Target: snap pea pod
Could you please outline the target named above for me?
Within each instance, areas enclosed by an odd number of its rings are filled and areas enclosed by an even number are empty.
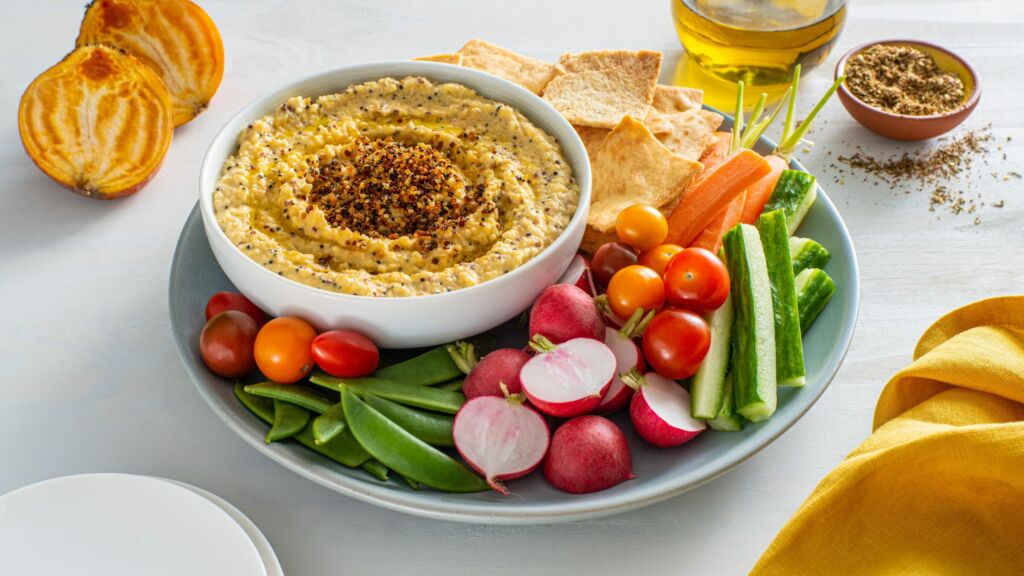
[[[365,394],[364,399],[370,406],[413,435],[425,442],[434,446],[450,447],[454,445],[452,429],[453,429],[454,418],[450,416],[430,413],[401,405],[373,394]]]
[[[365,462],[361,465],[361,468],[372,476],[385,483],[389,479],[390,469],[376,460],[372,459]]]
[[[441,390],[445,390],[455,392],[461,392],[464,380],[462,379],[458,379],[450,382],[435,386],[436,389]]]
[[[463,373],[455,363],[445,346],[441,346],[399,363],[378,370],[371,376],[375,378],[391,380],[411,385],[428,386],[445,382],[461,377]]]
[[[341,397],[348,426],[359,442],[372,456],[391,469],[404,476],[431,487],[448,492],[474,492],[488,490],[487,483],[459,462],[415,437],[361,400],[348,385],[341,388]]]
[[[267,444],[289,438],[301,432],[307,425],[310,419],[310,411],[282,400],[274,400],[274,414],[272,426],[264,439]]]
[[[351,387],[354,392],[361,394],[370,393],[404,405],[451,414],[455,414],[465,402],[465,396],[461,393],[424,386],[416,385],[370,377],[349,379],[331,377],[323,373],[319,372],[309,379],[315,384],[334,390],[338,390],[343,387]]]
[[[307,427],[291,438],[306,447],[328,458],[348,467],[353,468],[357,467],[369,460],[370,456],[349,431],[344,431],[324,445],[317,445],[312,435],[311,426]],[[234,387],[235,395],[245,407],[262,420],[269,424],[274,421],[274,405],[271,399],[248,393],[242,384],[236,383]]]
[[[403,479],[411,489],[416,490],[420,490],[420,483],[406,476],[402,476]]]
[[[260,419],[269,424],[273,423],[275,411],[274,401],[271,399],[254,395],[249,393],[244,390],[244,385],[237,382],[234,385],[234,392],[236,397],[246,408]]]
[[[333,405],[313,420],[312,425],[312,432],[316,443],[319,445],[325,444],[345,429],[346,423],[344,419],[343,408],[340,402]]]
[[[282,385],[270,381],[245,386],[245,392],[258,396],[288,402],[321,415],[334,404],[328,399],[314,391],[294,385]]]

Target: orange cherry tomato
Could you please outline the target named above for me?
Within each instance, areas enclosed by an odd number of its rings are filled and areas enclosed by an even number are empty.
[[[305,377],[315,367],[311,346],[317,334],[314,328],[304,320],[294,317],[280,317],[271,320],[261,328],[256,338],[254,348],[256,364],[262,373],[272,381],[283,384],[293,383]]]
[[[659,309],[665,301],[665,289],[663,280],[654,270],[640,265],[632,265],[619,270],[612,278],[608,287],[607,294],[608,302],[613,312],[621,318],[628,319],[638,307],[646,310]]]
[[[711,251],[701,248],[686,248],[671,259],[664,275],[667,298],[670,304],[702,314],[716,310],[724,303],[730,293],[730,279],[724,263]]]
[[[666,217],[657,209],[652,206],[637,204],[627,208],[618,215],[616,222],[616,232],[620,241],[642,251],[651,249],[663,243],[668,233],[668,223]]]
[[[682,251],[684,248],[675,244],[663,244],[646,251],[641,254],[638,263],[652,269],[660,275],[663,275],[668,263],[674,255]]]

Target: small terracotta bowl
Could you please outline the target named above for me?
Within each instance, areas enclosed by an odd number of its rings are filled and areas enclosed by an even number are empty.
[[[901,45],[914,47],[932,56],[941,70],[959,75],[964,85],[967,97],[961,106],[949,112],[936,115],[919,116],[896,114],[870,106],[857,98],[850,92],[845,82],[838,89],[840,100],[854,119],[871,131],[894,140],[917,141],[933,138],[948,132],[963,122],[973,111],[979,102],[981,90],[978,74],[968,61],[945,48],[923,41],[897,39],[872,42],[855,47],[844,55],[837,64],[834,78],[844,75],[846,63],[849,59],[866,48],[877,45]]]

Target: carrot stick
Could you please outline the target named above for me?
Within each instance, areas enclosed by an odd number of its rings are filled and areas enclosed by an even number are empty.
[[[714,220],[704,229],[692,245],[707,248],[713,251],[717,251],[717,245],[722,234],[721,229],[723,221],[732,218],[731,212],[735,212],[737,221],[743,203],[741,199],[737,198],[729,206],[716,216]],[[731,151],[732,134],[728,132],[717,132],[716,141],[700,160],[707,171],[726,159]]]
[[[765,158],[771,167],[771,171],[765,176],[747,188],[742,213],[738,221],[749,224],[753,224],[758,219],[770,197],[783,171],[789,167],[789,162],[778,156],[770,155]]]
[[[728,204],[701,232],[695,240],[691,243],[689,247],[701,247],[717,253],[722,244],[722,237],[724,233],[734,226],[740,221],[746,197],[745,191]]]
[[[762,156],[748,149],[739,149],[718,165],[704,171],[686,190],[669,218],[669,230],[667,242],[685,246],[690,245],[700,234],[703,229],[750,185],[770,172],[772,167]]]

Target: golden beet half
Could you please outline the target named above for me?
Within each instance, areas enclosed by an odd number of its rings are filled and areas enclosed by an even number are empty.
[[[51,178],[81,194],[95,198],[108,199],[132,194],[146,184],[156,172],[169,147],[174,129],[171,99],[160,78],[141,62],[115,49],[102,46],[86,46],[77,49],[38,77],[28,86],[20,101],[18,121],[21,138],[28,155]]]
[[[98,44],[110,45],[124,50],[147,65],[159,75],[170,92],[174,109],[174,122],[176,126],[186,123],[205,109],[217,90],[222,79],[224,63],[223,45],[219,32],[211,18],[197,5],[187,0],[94,0],[87,8],[77,41],[78,46]]]

